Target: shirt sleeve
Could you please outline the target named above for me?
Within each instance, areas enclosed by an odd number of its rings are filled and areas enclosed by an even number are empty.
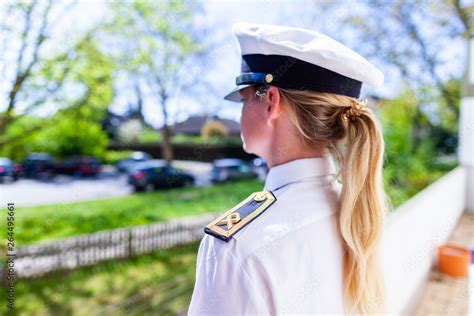
[[[187,315],[268,315],[269,312],[262,295],[263,288],[256,284],[241,263],[237,259],[232,252],[232,245],[208,235],[205,235],[200,245],[198,252],[196,268],[196,280],[190,304]],[[229,243],[236,242],[232,239]]]

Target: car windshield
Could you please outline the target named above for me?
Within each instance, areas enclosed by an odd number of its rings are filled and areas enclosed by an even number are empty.
[[[158,168],[162,168],[166,166],[166,164],[159,162],[143,162],[139,163],[131,169],[137,171],[142,170],[146,170]]]
[[[25,159],[34,160],[51,160],[51,156],[49,154],[43,153],[33,153],[26,157],[28,158]]]
[[[149,155],[146,153],[138,152],[134,152],[132,155],[131,159],[137,161],[147,160],[149,159]]]

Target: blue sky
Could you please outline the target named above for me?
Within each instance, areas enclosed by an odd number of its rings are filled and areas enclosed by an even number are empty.
[[[211,59],[211,66],[202,67],[215,91],[213,95],[199,95],[190,97],[180,96],[169,104],[171,121],[182,120],[191,115],[205,112],[216,113],[221,116],[238,120],[240,116],[241,104],[224,101],[222,97],[226,92],[234,87],[235,76],[239,73],[240,57],[237,42],[231,32],[232,24],[238,21],[243,21],[270,24],[280,24],[306,28],[310,28],[336,38],[340,35],[340,24],[334,22],[338,16],[319,16],[313,1],[306,0],[286,1],[267,0],[259,1],[203,1],[206,23],[216,26],[212,35],[223,42],[213,52],[218,58]],[[61,26],[57,28],[58,38],[68,38],[72,41],[75,35],[87,29],[102,19],[107,14],[105,2],[100,0],[82,0],[76,5],[75,9],[62,19]],[[399,89],[400,81],[399,76],[387,67],[371,61],[385,73],[384,87],[375,90],[368,86],[363,87],[361,97],[370,94],[374,94],[385,97],[390,97],[396,94]],[[451,61],[445,76],[462,71],[463,63],[459,63],[460,58],[465,58],[465,47],[463,42],[448,45],[442,52],[446,59]],[[149,98],[144,107],[146,119],[156,127],[161,126],[162,122],[161,112],[158,106],[152,102],[153,98]],[[123,93],[112,106],[113,110],[120,113],[125,110],[129,96]],[[345,11],[357,9],[356,0],[341,1],[341,7],[334,13],[343,15]],[[343,43],[357,51],[357,47],[352,47],[351,43],[356,43],[350,31],[345,28],[344,38],[353,39],[350,43]],[[42,114],[54,112],[54,106],[42,108]],[[3,92],[6,91],[5,81],[2,85]],[[6,49],[5,60],[8,60],[8,53]],[[8,73],[3,73],[4,77],[8,77]],[[58,44],[67,46],[64,42]]]

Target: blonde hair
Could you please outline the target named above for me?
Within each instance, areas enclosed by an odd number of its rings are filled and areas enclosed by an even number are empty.
[[[379,243],[381,239],[384,223],[384,218],[391,205],[383,189],[382,173],[384,154],[384,141],[380,125],[375,115],[355,98],[337,94],[285,89],[278,88],[283,102],[287,107],[290,119],[299,132],[305,144],[312,146],[326,145],[339,166],[338,178],[342,177],[342,189],[340,199],[339,225],[344,244],[344,277],[346,309],[365,314],[383,313],[384,309],[384,283],[379,264]],[[354,110],[362,107],[363,111]]]

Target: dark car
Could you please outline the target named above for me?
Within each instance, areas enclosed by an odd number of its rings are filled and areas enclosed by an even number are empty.
[[[118,162],[116,166],[118,171],[123,172],[127,172],[136,165],[142,162],[148,161],[151,160],[151,156],[145,152],[141,152],[137,151],[139,152],[133,152],[130,158],[123,159]]]
[[[95,176],[99,173],[101,169],[101,165],[99,160],[93,157],[87,156],[73,156],[65,159],[61,162],[57,164],[55,169],[56,173],[80,176]]]
[[[129,175],[128,182],[133,186],[135,191],[141,191],[162,188],[167,188],[189,186],[193,185],[195,179],[192,175],[178,170],[167,164],[166,161],[160,160],[152,160],[135,165],[136,166],[129,170]]]
[[[46,153],[31,153],[22,161],[21,171],[24,176],[32,178],[46,177],[54,175],[55,171],[55,164],[54,160],[52,156]]]
[[[4,158],[0,157],[0,182],[3,182],[10,179],[14,181],[18,180],[18,167],[14,164],[12,160],[8,158]]]
[[[240,159],[232,158],[227,158],[223,159],[213,160],[212,174],[211,178],[213,182],[222,182],[232,180],[248,179],[253,178],[257,178],[258,174],[255,172],[250,164]]]

